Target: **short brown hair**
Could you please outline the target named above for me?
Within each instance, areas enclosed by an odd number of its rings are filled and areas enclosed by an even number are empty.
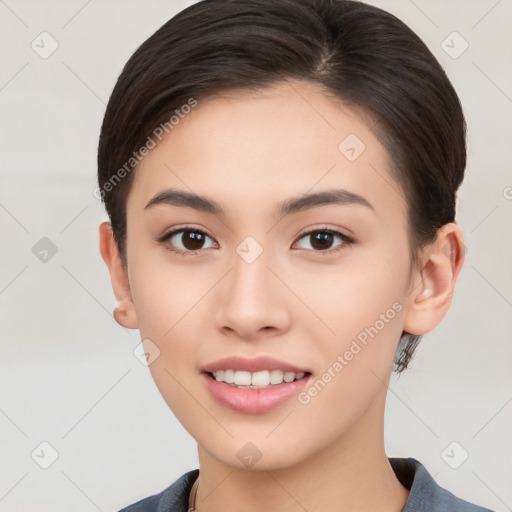
[[[137,49],[122,70],[108,103],[101,130],[98,152],[98,186],[111,222],[121,257],[126,265],[126,203],[137,161],[132,155],[144,145],[155,128],[165,123],[193,98],[199,101],[219,92],[239,89],[250,91],[273,85],[287,79],[296,79],[314,84],[347,105],[364,109],[375,118],[374,130],[392,158],[394,174],[403,192],[408,207],[411,254],[413,260],[419,248],[434,240],[438,229],[455,218],[456,192],[462,181],[466,162],[466,125],[460,101],[446,74],[434,56],[416,34],[395,16],[379,8],[352,0],[203,0],[185,9],[164,24]],[[406,368],[421,337],[404,333],[395,360],[395,370],[399,372]]]

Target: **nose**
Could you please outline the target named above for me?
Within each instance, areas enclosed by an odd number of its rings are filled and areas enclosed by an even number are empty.
[[[233,258],[233,265],[231,270],[223,281],[223,285],[217,290],[215,319],[217,328],[229,335],[249,341],[253,341],[286,332],[290,327],[291,319],[292,295],[283,283],[286,279],[281,276],[277,277],[281,272],[269,260],[265,250],[255,261],[246,260],[236,253]]]

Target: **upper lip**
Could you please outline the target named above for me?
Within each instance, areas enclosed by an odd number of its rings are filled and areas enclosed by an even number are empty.
[[[262,356],[250,359],[241,357],[234,356],[232,357],[226,358],[210,363],[203,367],[202,371],[211,373],[220,370],[234,370],[247,371],[252,373],[267,370],[280,370],[287,372],[302,373],[300,372],[308,373],[308,370],[300,367],[272,357]]]

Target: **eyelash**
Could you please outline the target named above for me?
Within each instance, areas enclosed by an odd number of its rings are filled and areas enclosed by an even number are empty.
[[[321,251],[311,250],[315,253],[321,256],[335,253],[345,247],[354,243],[356,240],[336,230],[325,228],[316,229],[305,232],[298,236],[298,241],[299,240],[313,234],[318,233],[333,235],[339,237],[343,243],[333,249]],[[171,231],[163,235],[156,240],[160,243],[163,243],[167,241],[177,234],[187,231],[198,233],[212,239],[214,239],[203,230],[190,226],[185,226]],[[202,251],[183,251],[174,249],[170,247],[166,247],[168,251],[184,256],[192,256],[197,254]]]

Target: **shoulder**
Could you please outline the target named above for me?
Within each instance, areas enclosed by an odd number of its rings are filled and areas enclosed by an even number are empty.
[[[455,496],[455,495],[439,486],[427,470],[420,462],[413,458],[389,458],[390,463],[397,477],[404,486],[410,490],[409,498],[402,512],[492,512],[491,510],[468,502]]]
[[[122,509],[118,512],[187,512],[188,508],[188,500],[190,491],[194,482],[199,474],[199,470],[197,469],[186,473],[179,478],[172,484],[161,492],[143,499]]]

